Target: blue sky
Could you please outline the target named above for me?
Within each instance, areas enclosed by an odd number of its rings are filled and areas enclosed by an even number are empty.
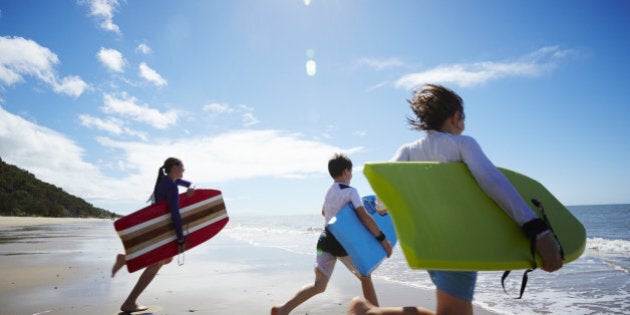
[[[423,83],[441,83],[463,96],[467,118],[465,134],[475,137],[496,165],[510,168],[539,180],[565,204],[630,203],[630,148],[627,125],[630,118],[630,36],[630,2],[626,1],[376,1],[117,1],[113,0],[43,1],[0,1],[0,158],[103,208],[124,214],[144,206],[152,188],[158,168],[169,155],[183,159],[186,169],[185,177],[200,187],[221,189],[231,212],[264,214],[319,213],[325,192],[331,181],[326,168],[328,158],[336,152],[346,152],[356,164],[352,183],[364,195],[372,192],[361,171],[363,163],[389,160],[399,146],[423,136],[409,128],[405,120],[411,113],[405,100]]]

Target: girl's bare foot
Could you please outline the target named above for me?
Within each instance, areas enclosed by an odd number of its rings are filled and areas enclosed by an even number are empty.
[[[113,267],[112,268],[112,272],[111,277],[113,278],[118,270],[124,266],[126,262],[125,255],[121,254],[118,254],[116,258],[116,261]]]
[[[125,313],[129,313],[145,311],[149,309],[149,307],[141,305],[136,304],[128,305],[123,304],[121,307],[121,311]]]
[[[283,315],[287,313],[283,311],[282,311],[281,307],[275,306],[271,308],[271,315]]]

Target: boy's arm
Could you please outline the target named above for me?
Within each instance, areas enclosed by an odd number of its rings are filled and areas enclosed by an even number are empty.
[[[355,212],[361,221],[375,238],[379,239],[378,238],[382,233],[378,226],[371,216],[368,213],[363,206],[359,206],[361,207],[355,208]],[[380,242],[387,254],[387,257],[390,257],[392,253],[392,249],[391,244],[385,237]]]

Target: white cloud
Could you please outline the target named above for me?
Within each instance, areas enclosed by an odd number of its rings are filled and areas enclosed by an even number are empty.
[[[249,106],[243,105],[242,104],[238,106],[240,114],[241,112],[242,114],[242,118],[243,126],[246,127],[250,127],[259,123],[260,123],[260,120],[253,114],[254,108]]]
[[[85,114],[80,114],[79,118],[83,126],[91,128],[95,128],[99,130],[103,130],[116,135],[121,135],[123,132],[122,121],[118,119],[114,118],[110,118],[105,120]]]
[[[79,97],[85,90],[89,88],[89,85],[83,81],[80,77],[76,76],[68,76],[61,79],[61,84],[55,80],[52,85],[53,85],[53,90],[58,93],[63,93],[75,97]]]
[[[365,137],[367,134],[367,132],[363,130],[360,130],[352,132],[352,135],[359,137]]]
[[[113,21],[114,13],[119,4],[117,0],[88,0],[87,3],[90,8],[90,15],[95,17],[100,20],[100,25],[101,29],[117,33],[121,33],[119,27]]]
[[[110,70],[115,72],[122,73],[126,64],[126,62],[121,52],[117,50],[113,49],[109,49],[101,47],[101,48],[97,54],[98,59],[104,66]]]
[[[218,116],[225,117],[229,116],[231,114],[235,114],[240,115],[241,122],[243,127],[250,127],[260,123],[260,120],[253,114],[254,108],[249,106],[243,105],[242,104],[235,107],[231,106],[228,104],[214,102],[202,106],[202,111],[210,113],[210,118],[213,119]]]
[[[378,70],[382,70],[390,68],[400,67],[406,64],[397,58],[387,58],[383,59],[371,58],[362,58],[356,61],[359,66],[366,66]]]
[[[263,177],[274,177],[287,178],[304,177],[325,172],[322,161],[327,161],[333,153],[340,152],[353,153],[361,150],[360,146],[346,150],[317,141],[305,140],[298,134],[293,134],[275,130],[237,130],[213,136],[195,137],[167,140],[157,143],[124,142],[116,141],[106,138],[100,138],[98,142],[104,146],[122,151],[128,164],[132,165],[148,178],[153,177],[157,166],[168,156],[176,156],[182,159],[189,170],[194,170],[195,178],[205,178],[210,179],[214,182],[222,182]],[[156,161],[152,165],[146,161]]]
[[[139,104],[139,100],[132,96],[129,96],[125,93],[120,94],[120,96],[105,93],[103,97],[104,99],[104,105],[102,108],[103,112],[110,114],[114,114],[129,118],[136,121],[148,124],[157,129],[165,129],[177,122],[178,116],[177,111],[171,110],[163,113],[145,104]]]
[[[260,119],[259,121],[253,114],[248,112],[249,113],[244,113],[242,117],[243,125],[245,127],[249,127],[257,124],[260,123]]]
[[[187,177],[199,185],[218,184],[230,181],[258,178],[288,178],[320,176],[326,172],[321,161],[326,161],[335,152],[351,153],[361,151],[360,147],[344,149],[318,141],[304,140],[301,135],[274,130],[237,130],[213,136],[187,136],[183,138],[147,142],[129,141],[116,141],[109,138],[99,138],[98,142],[108,150],[107,163],[101,166],[86,162],[83,149],[68,137],[53,130],[34,124],[8,112],[0,108],[0,156],[7,162],[27,170],[40,179],[58,186],[97,205],[119,212],[123,209],[129,210],[143,203],[150,193],[150,187],[155,179],[156,170],[166,157],[177,156],[183,160],[192,177]],[[115,167],[125,175],[120,176],[104,173],[102,167],[108,168]],[[93,123],[97,124],[96,120],[86,118]],[[212,180],[205,183],[201,179]]]
[[[392,83],[388,81],[384,81],[379,83],[378,83],[371,86],[367,88],[366,87],[366,92],[370,92],[372,91],[388,85]]]
[[[496,80],[506,77],[535,76],[540,74],[553,68],[559,60],[565,57],[573,51],[569,50],[561,50],[556,46],[551,47],[545,47],[524,56],[515,61],[501,62],[488,61],[466,64],[461,64],[443,65],[426,71],[404,75],[395,82],[395,86],[399,88],[410,89],[416,88],[427,83],[448,83],[457,85],[464,87],[480,85],[492,80]]]
[[[139,52],[145,55],[147,55],[152,53],[152,49],[146,44],[142,43],[136,47],[136,52]]]
[[[219,114],[223,114],[230,113],[234,112],[234,109],[229,106],[230,105],[219,103],[208,103],[210,104],[203,105],[202,110],[206,112],[209,112]]]
[[[108,117],[107,119],[103,119],[85,114],[82,114],[78,116],[81,123],[84,127],[91,128],[107,132],[111,134],[118,135],[129,135],[137,137],[142,140],[147,140],[147,135],[141,132],[128,128],[122,120],[112,117]]]
[[[163,86],[167,84],[167,81],[159,74],[154,70],[147,65],[146,63],[142,62],[139,66],[139,76],[152,83],[157,86]]]
[[[41,46],[34,41],[18,37],[0,37],[0,82],[10,86],[24,81],[24,76],[32,76],[42,81],[51,86],[56,93],[61,93],[76,97],[80,96],[90,86],[77,76],[70,76],[59,79],[53,67],[60,62],[57,55],[45,47]]]

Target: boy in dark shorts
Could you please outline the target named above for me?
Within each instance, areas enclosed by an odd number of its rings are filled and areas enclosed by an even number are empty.
[[[318,241],[314,283],[306,286],[299,290],[295,296],[281,306],[274,306],[271,310],[271,315],[278,315],[287,314],[298,306],[317,294],[324,292],[337,260],[341,261],[361,282],[364,298],[372,304],[378,305],[377,297],[370,276],[361,276],[344,249],[329,231],[325,228]],[[351,202],[360,220],[373,235],[380,241],[388,256],[391,256],[392,246],[372,218],[364,208],[357,190],[349,185],[352,177],[352,161],[343,154],[336,154],[328,163],[329,172],[334,181],[326,195],[321,214],[326,218],[326,225],[347,203]]]

